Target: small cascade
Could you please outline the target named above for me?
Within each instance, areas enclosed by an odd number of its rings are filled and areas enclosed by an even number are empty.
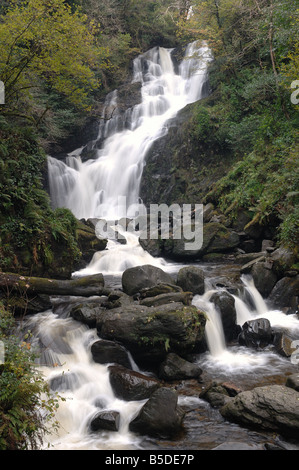
[[[48,382],[52,391],[57,393],[63,400],[59,400],[59,406],[55,418],[60,424],[57,434],[52,433],[44,444],[45,448],[80,450],[112,450],[135,448],[139,443],[138,437],[129,432],[129,424],[144,403],[143,401],[129,402],[116,398],[110,384],[108,367],[94,362],[91,356],[90,349],[93,342],[99,339],[95,329],[90,329],[70,318],[64,318],[50,311],[32,316],[24,325],[31,330],[34,336],[33,347],[37,347],[41,351],[39,366],[44,377]],[[112,410],[120,413],[119,432],[102,431],[95,434],[90,430],[90,423],[97,413],[106,410]],[[132,363],[132,368],[136,364]]]

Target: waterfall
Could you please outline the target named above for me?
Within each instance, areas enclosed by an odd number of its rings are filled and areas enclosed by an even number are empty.
[[[118,111],[118,95],[117,90],[108,95],[105,103],[97,138],[93,145],[96,157],[85,162],[81,160],[81,149],[74,151],[64,163],[49,156],[48,160],[49,186],[53,207],[68,207],[78,219],[98,218],[117,219],[128,215],[129,207],[138,203],[140,183],[147,153],[153,142],[167,133],[167,121],[176,116],[179,110],[206,95],[207,71],[208,64],[212,59],[209,48],[204,44],[199,45],[195,42],[187,46],[184,58],[176,73],[171,54],[173,50],[156,47],[134,59],[132,82],[141,82],[142,102],[122,114]],[[118,208],[119,195],[126,198],[126,208]],[[103,140],[100,146],[96,144]]]

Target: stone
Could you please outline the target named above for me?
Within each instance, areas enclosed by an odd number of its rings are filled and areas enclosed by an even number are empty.
[[[105,410],[97,413],[95,417],[91,419],[90,426],[91,430],[94,431],[104,430],[113,431],[117,432],[119,429],[120,417],[120,413],[117,411],[109,410]]]
[[[132,432],[137,432],[143,435],[146,435],[165,438],[173,437],[175,435],[181,430],[184,413],[180,407],[178,407],[178,395],[176,391],[172,389],[161,387],[153,393],[149,399],[141,409],[136,418],[130,423],[129,428]]]
[[[159,377],[164,380],[168,381],[177,380],[182,380],[195,378],[198,379],[202,373],[202,369],[196,364],[190,362],[182,358],[174,353],[170,353],[163,362],[160,366],[159,371]]]
[[[206,315],[194,306],[187,306],[179,302],[175,302],[159,306],[151,307],[144,306],[136,303],[113,309],[103,312],[98,319],[97,324],[98,334],[101,338],[119,342],[126,347],[132,355],[135,362],[140,366],[150,366],[159,364],[166,357],[167,353],[174,352],[183,357],[189,354],[195,353],[200,349],[204,336],[204,332],[206,320]]]
[[[244,323],[242,327],[242,330],[239,336],[239,344],[256,349],[265,347],[271,343],[273,338],[272,333],[271,325],[268,319],[262,318],[251,320]]]
[[[284,277],[277,282],[273,288],[269,296],[268,300],[271,306],[277,308],[282,309],[286,307],[290,307],[296,312],[298,308],[299,294],[299,275],[293,277]]]
[[[216,307],[220,314],[224,332],[225,338],[228,342],[236,338],[239,331],[236,323],[237,317],[235,306],[235,300],[233,296],[227,292],[221,290],[211,296],[210,301],[214,303]]]
[[[286,386],[291,388],[299,392],[299,373],[296,373],[289,376],[288,377],[285,384]]]
[[[127,368],[131,369],[131,364],[127,350],[121,345],[112,341],[106,340],[100,340],[93,343],[91,347],[91,352],[93,359],[96,363],[104,364],[111,363],[116,363],[122,365]]]
[[[293,389],[282,385],[269,385],[261,387],[257,387],[252,390],[242,392],[233,398],[220,409],[222,416],[226,419],[235,423],[249,427],[275,432],[283,435],[290,436],[295,439],[299,437],[299,393]]]
[[[146,288],[152,287],[160,283],[166,283],[173,284],[175,283],[171,276],[159,268],[151,265],[144,265],[126,269],[122,276],[122,286],[125,293],[131,296],[143,289]]]
[[[109,377],[112,388],[116,397],[128,401],[143,400],[149,398],[153,392],[161,386],[160,382],[156,379],[136,371],[133,371],[121,366],[109,366]]]
[[[203,295],[205,291],[205,281],[204,274],[203,270],[195,266],[188,266],[180,269],[177,276],[177,285],[181,287],[185,292],[191,292],[195,295]]]

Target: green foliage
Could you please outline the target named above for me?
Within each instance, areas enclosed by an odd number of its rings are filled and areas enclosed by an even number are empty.
[[[9,125],[2,118],[2,127],[0,131],[0,162],[2,169],[0,176],[0,190],[1,194],[0,213],[1,232],[0,237],[0,267],[4,270],[25,266],[31,269],[36,265],[48,265],[51,258],[50,254],[53,249],[54,243],[58,241],[64,249],[70,265],[79,257],[80,252],[77,245],[75,228],[76,220],[69,210],[58,210],[53,212],[50,206],[50,200],[42,185],[42,175],[46,168],[46,157],[37,142],[35,133],[28,127],[21,128]]]
[[[5,345],[4,361],[0,366],[0,450],[31,450],[38,449],[43,440],[43,436],[58,425],[54,420],[55,412],[59,405],[59,397],[50,393],[46,383],[36,368],[34,361],[36,357],[30,343],[30,331],[25,335],[22,341],[12,333],[16,326],[13,317],[0,302],[0,339]]]

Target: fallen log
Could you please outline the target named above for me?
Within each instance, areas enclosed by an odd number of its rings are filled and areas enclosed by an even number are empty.
[[[102,274],[89,275],[69,280],[60,280],[27,276],[10,273],[0,273],[0,290],[8,296],[12,293],[16,293],[20,295],[32,295],[45,294],[51,296],[80,296],[87,297],[95,295],[102,295],[106,294],[104,278]]]

